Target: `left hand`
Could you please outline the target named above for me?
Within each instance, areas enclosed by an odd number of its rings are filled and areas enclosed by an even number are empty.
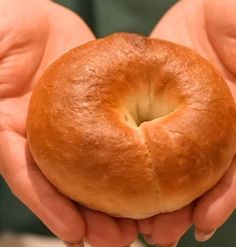
[[[114,247],[127,246],[135,240],[137,232],[135,221],[127,219],[117,219],[102,213],[84,208],[78,209],[71,200],[59,193],[46,179],[36,165],[31,157],[26,138],[26,119],[29,100],[33,89],[43,72],[53,61],[72,48],[85,43],[95,38],[87,26],[77,15],[65,8],[50,1],[36,0],[0,0],[0,40],[1,44],[0,49],[0,175],[4,178],[14,195],[19,199],[57,236],[67,242],[78,243],[85,237],[93,246]]]
[[[221,0],[217,1],[213,0],[182,0],[175,5],[163,18],[155,28],[150,37],[160,38],[184,45],[191,48],[211,62],[224,78],[228,85],[235,100],[236,100],[236,24],[235,20],[236,4],[236,0]],[[174,247],[182,236],[193,223],[195,226],[195,238],[200,241],[207,241],[221,225],[225,222],[235,209],[236,205],[236,159],[235,157],[228,171],[215,187],[206,193],[193,204],[189,205],[182,209],[171,213],[161,214],[138,222],[140,232],[149,236],[149,242],[156,243],[161,247]]]

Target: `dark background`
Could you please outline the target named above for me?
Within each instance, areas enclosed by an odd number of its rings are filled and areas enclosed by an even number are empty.
[[[147,36],[161,17],[176,1],[174,0],[90,0],[58,0],[57,2],[66,6],[79,14],[91,28],[97,37],[101,37],[118,31],[136,32]],[[47,235],[51,234],[43,224],[18,200],[13,196],[3,179],[0,176],[0,232],[6,231],[23,232],[42,234]],[[194,240],[192,228],[181,241],[178,247],[197,247],[201,246],[208,247],[236,247],[236,241],[235,229],[236,223],[236,214],[234,214],[220,230],[218,230],[214,237],[206,243],[198,243]],[[57,24],[60,25],[60,20]]]

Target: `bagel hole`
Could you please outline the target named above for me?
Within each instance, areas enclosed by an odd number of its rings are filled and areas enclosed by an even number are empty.
[[[154,120],[158,120],[168,116],[175,111],[179,104],[180,103],[178,99],[174,98],[170,99],[171,98],[166,98],[162,96],[160,96],[152,99],[151,101],[146,98],[138,97],[137,98],[137,99],[141,99],[136,102],[132,101],[127,102],[126,109],[124,116],[124,120],[132,127],[138,127],[144,123],[145,122],[149,122]]]
[[[164,106],[158,105],[160,106],[154,107],[150,107],[148,114],[149,115],[142,115],[142,113],[138,119],[137,119],[136,123],[137,127],[138,127],[145,122],[149,122],[151,121],[160,119],[166,117],[173,112],[177,108],[173,106],[172,107]]]

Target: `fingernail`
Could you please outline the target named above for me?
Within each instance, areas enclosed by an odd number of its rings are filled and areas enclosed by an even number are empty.
[[[179,242],[177,242],[167,245],[158,245],[155,247],[177,247],[178,243]]]
[[[200,242],[203,242],[209,240],[214,234],[216,230],[210,231],[206,232],[208,231],[203,231],[196,229],[195,232],[195,239]]]
[[[84,242],[82,241],[78,244],[73,244],[66,242],[64,242],[65,246],[68,247],[84,247]]]
[[[146,242],[152,245],[155,244],[155,243],[151,235],[145,234],[143,234],[143,238],[144,238]]]

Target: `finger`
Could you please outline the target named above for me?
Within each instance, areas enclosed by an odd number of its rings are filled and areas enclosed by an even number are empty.
[[[193,217],[193,221],[196,227],[197,231],[196,236],[197,240],[202,241],[208,240],[212,236],[214,231],[218,228],[227,220],[234,210],[236,205],[236,159],[234,159],[230,168],[225,175],[215,187],[204,195],[199,201],[194,211]]]
[[[123,245],[125,246],[129,246],[130,245],[134,242],[136,238],[138,233],[136,223],[134,220],[126,218],[117,218],[116,221],[120,230],[122,237],[123,241]]]
[[[72,243],[79,243],[85,234],[84,224],[82,218],[74,204],[69,200],[58,192],[45,178],[34,163],[30,155],[26,141],[22,136],[10,131],[4,131],[0,133],[0,172],[8,184],[13,193],[45,223],[53,233],[63,240]]]
[[[145,235],[150,235],[152,232],[153,217],[149,217],[149,218],[138,220],[137,224],[138,226],[139,232]]]
[[[193,205],[191,204],[177,211],[171,213],[161,214],[158,215],[153,218],[152,235],[153,242],[164,246],[174,246],[178,242],[181,237],[187,230],[191,225],[192,223],[192,215]]]
[[[163,39],[177,43],[193,49],[198,51],[198,53],[204,57],[207,57],[209,52],[212,59],[212,51],[213,53],[211,46],[207,43],[209,42],[207,34],[205,28],[204,30],[205,24],[203,9],[203,0],[194,1],[188,0],[183,0],[177,2],[164,16],[157,24],[150,35],[153,38],[158,38]],[[191,29],[194,25],[194,31]],[[178,28],[176,29],[176,25]]]
[[[235,20],[236,0],[228,0],[220,1],[208,0],[204,2],[204,10],[206,27],[209,39],[213,46],[215,51],[216,51],[220,61],[222,61],[226,68],[235,76],[236,68],[235,58],[236,52],[235,46],[236,44],[236,24]],[[228,13],[225,17],[220,20],[219,17],[221,13]],[[213,7],[215,11],[211,11]]]
[[[189,41],[189,37],[188,28],[186,24],[186,17],[188,16],[188,11],[187,9],[189,4],[184,1],[180,1],[177,3],[167,11],[167,12],[157,24],[154,28],[150,35],[153,38],[159,38],[168,40],[174,42],[183,44],[187,46],[188,46],[187,42]],[[174,24],[178,26],[178,30],[172,25]],[[187,14],[183,15],[183,13],[187,13]]]
[[[103,213],[85,208],[81,207],[81,213],[83,216],[86,226],[86,235],[85,237],[88,242],[94,247],[123,247],[123,239],[121,233],[121,232],[115,220],[111,217]]]
[[[65,36],[65,33],[67,38],[60,39],[61,43],[62,41],[65,46],[67,46],[63,48],[70,49],[74,47],[76,47],[83,44],[95,39],[95,35],[83,19],[75,13],[67,8],[59,4],[55,3],[52,4],[54,4],[54,8],[52,9],[53,13],[54,16],[51,18],[56,18],[60,19],[62,16],[64,17],[63,22],[60,23],[59,27],[56,22],[52,22],[55,24],[52,27],[53,31],[56,35],[61,34],[60,33]]]

